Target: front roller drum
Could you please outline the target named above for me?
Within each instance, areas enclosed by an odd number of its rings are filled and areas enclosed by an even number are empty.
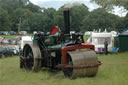
[[[98,67],[100,64],[98,60],[95,52],[94,51],[84,50],[78,50],[76,51],[68,52],[67,59],[68,65],[70,66],[65,66],[63,69],[64,75],[71,78],[84,77],[94,76],[96,75],[98,71]]]

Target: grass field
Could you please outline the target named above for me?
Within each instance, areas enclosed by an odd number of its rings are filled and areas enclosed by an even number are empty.
[[[8,35],[0,35],[0,37],[4,37],[10,39],[12,39],[18,35],[10,35],[12,36]]]
[[[0,37],[4,37],[10,39],[12,39],[17,36],[22,36],[20,35],[0,35]],[[84,34],[84,40],[86,41],[87,40],[89,36],[85,36]],[[33,35],[31,34],[27,35],[29,36]]]
[[[19,60],[18,56],[14,57],[10,57],[2,59],[0,59],[0,85],[128,85],[128,53],[122,53],[118,54],[110,54],[106,56],[105,55],[101,55],[97,54],[97,55],[99,59],[103,63],[102,66],[100,66],[98,73],[96,76],[97,77],[91,77],[79,78],[72,80],[68,78],[64,77],[62,71],[56,72],[58,71],[50,71],[45,69],[37,73],[26,71],[19,68]]]
[[[4,37],[10,39],[12,39],[17,36],[24,36],[26,35],[0,35],[0,37]],[[27,36],[31,36],[33,34],[28,34]]]

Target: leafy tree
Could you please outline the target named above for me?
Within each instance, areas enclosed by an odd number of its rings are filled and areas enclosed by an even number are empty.
[[[29,2],[25,7],[25,8],[30,10],[31,11],[35,13],[40,13],[42,9],[38,6],[33,4],[34,3]]]
[[[29,0],[0,0],[0,7],[8,11],[9,15],[11,13],[18,8],[22,8],[26,6],[27,4],[28,2],[29,4]]]
[[[57,11],[53,8],[47,8],[49,9],[45,9],[44,8],[43,13],[46,17],[45,18],[45,30],[47,30],[49,31],[52,27],[56,25],[56,21],[54,20],[54,16],[56,12]],[[46,28],[47,28],[48,29],[46,29]]]
[[[120,31],[121,30],[125,28],[126,28],[125,25],[126,21],[125,23],[125,18],[123,17],[121,18],[120,19],[117,25],[116,26],[116,30]]]
[[[1,8],[0,9],[0,30],[3,31],[9,31],[10,29],[9,16],[6,10],[5,10]]]
[[[95,2],[105,8],[113,8],[113,6],[123,6],[124,8],[128,10],[128,1],[126,0],[92,0],[90,1]]]
[[[45,32],[50,30],[54,25],[55,27],[55,24],[52,24],[55,22],[52,20],[46,15],[42,13],[34,13],[31,17],[29,21],[30,29],[31,27],[31,32],[36,31],[41,31]]]
[[[43,12],[43,13],[49,17],[49,18],[53,19],[54,17],[54,15],[56,11],[54,8],[46,8],[48,9],[44,9]]]
[[[19,4],[18,0],[0,0],[0,7],[6,10],[8,13],[12,13],[14,9],[15,10],[17,8],[19,8]]]
[[[86,7],[83,3],[82,5],[74,5],[71,9],[71,14],[70,12],[71,16],[71,30],[80,31],[80,29],[82,26],[83,25],[82,22],[85,16],[87,16],[89,13],[87,6]]]
[[[126,9],[128,10],[128,1],[126,0],[92,0],[90,1],[95,2],[103,7],[111,10],[114,6],[120,6],[118,7],[122,6]],[[128,26],[128,21],[127,23],[128,17],[128,13],[127,16],[123,17],[125,18],[120,18],[120,20],[117,25],[116,27],[118,30],[127,28]]]
[[[63,32],[64,30],[64,17],[63,12],[64,6],[60,7],[58,11],[56,11],[54,15],[54,19],[55,25],[59,26]]]
[[[125,18],[124,16],[123,22],[122,22],[124,26],[124,28],[128,28],[128,13]]]
[[[32,32],[33,31],[48,31],[54,26],[59,26],[63,32],[64,28],[64,18],[63,14],[64,6],[60,7],[59,10],[55,10],[54,8],[47,8],[49,9],[42,8],[36,5],[35,5],[28,0],[0,0],[0,24],[1,30],[9,30],[11,25],[11,30],[16,31],[20,28],[20,30],[24,30]],[[86,6],[83,4],[74,3],[72,7],[70,9],[70,26],[71,30],[77,31],[81,31],[97,29],[101,28],[103,29],[108,28],[112,28],[108,30],[119,29],[121,29],[128,26],[127,21],[128,20],[127,16],[124,18],[119,18],[119,17],[114,15],[107,12],[103,9],[97,9],[91,12],[89,12],[87,6]],[[99,4],[105,7],[105,8],[109,7],[109,4],[103,5],[101,4],[100,0],[92,0],[90,1],[94,1]],[[114,2],[117,1],[117,0],[110,4],[113,6],[116,5]],[[103,3],[107,3],[105,2],[109,0],[102,0]],[[128,7],[126,6],[117,4],[118,5],[120,6],[124,6],[126,8]],[[112,1],[114,0],[110,0],[108,1]],[[121,0],[118,0],[119,2]],[[122,0],[121,2],[123,3]]]
[[[28,26],[26,24],[29,24],[27,23],[29,21],[29,18],[31,17],[32,14],[32,12],[27,9],[18,8],[11,14],[11,20],[13,23],[12,23],[12,30],[17,31],[19,26],[19,23],[21,21],[21,30],[30,30],[30,29],[25,29],[29,27],[25,27],[25,26]],[[30,27],[29,28],[30,28]]]
[[[127,15],[124,17],[120,18],[120,22],[118,22],[118,24],[116,26],[117,30],[120,30],[118,31],[128,28],[128,21],[127,23],[128,19],[128,15]]]
[[[19,5],[22,9],[24,7],[29,3],[31,2],[28,0],[17,0],[19,1]]]
[[[97,9],[91,12],[89,16],[88,14],[88,16],[84,18],[83,23],[82,31],[83,30],[91,30],[96,29],[96,30],[100,29],[105,30],[103,29],[114,30],[116,29],[116,26],[119,20],[119,17],[115,15],[109,13],[105,11],[105,9],[100,8],[98,9]]]
[[[33,31],[40,31],[41,27],[41,25],[40,27],[42,20],[41,22],[42,14],[37,13],[33,13],[31,17],[30,16],[29,24],[32,32]]]
[[[89,13],[88,9],[83,3],[82,5],[78,4],[80,5],[75,5],[70,8],[70,26],[71,30],[76,31],[80,31],[80,29],[82,26],[82,22],[85,16],[87,16]],[[54,21],[56,21],[56,24],[60,26],[62,29],[63,31],[65,27],[64,26],[64,18],[63,14],[64,6],[63,6],[61,7],[60,8],[55,14],[54,17]]]

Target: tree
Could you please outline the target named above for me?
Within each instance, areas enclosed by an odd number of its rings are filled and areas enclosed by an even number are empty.
[[[82,26],[83,25],[82,22],[85,16],[87,16],[89,13],[87,6],[86,6],[83,4],[79,5],[74,5],[71,9],[71,13],[70,11],[71,17],[71,30],[80,31],[80,29]]]
[[[123,6],[127,11],[128,9],[128,1],[126,0],[92,0],[90,1],[95,2],[99,5],[101,5],[101,6],[110,10],[113,9],[114,6],[120,6],[118,7]],[[124,18],[120,18],[120,19],[116,27],[118,30],[127,28],[128,26],[128,21],[127,23],[128,19],[128,13]]]
[[[87,17],[85,17],[83,21],[83,25],[82,30],[90,30],[97,29],[95,30],[102,29],[103,30],[107,28],[110,32],[110,30],[115,30],[116,28],[117,23],[118,23],[120,18],[117,16],[113,14],[106,12],[106,10],[102,8],[97,8],[99,9],[96,9],[90,13]]]
[[[113,6],[123,6],[124,8],[128,10],[128,1],[126,0],[92,0],[90,1],[95,2],[105,8],[113,8]]]
[[[59,26],[63,32],[64,30],[64,17],[63,12],[64,6],[60,7],[58,11],[56,11],[54,15],[54,19],[55,25]]]
[[[6,10],[7,12],[8,10],[9,15],[11,13],[18,8],[24,8],[29,2],[30,4],[29,0],[0,0],[0,7]]]
[[[29,2],[25,7],[27,9],[28,9],[34,13],[40,13],[42,9],[38,6],[33,4],[34,3]]]
[[[55,26],[54,22],[56,22],[50,18],[50,17],[43,13],[33,13],[29,21],[30,29],[31,27],[31,32],[36,31],[40,31],[47,32],[54,26]]]
[[[123,17],[121,17],[117,25],[116,24],[116,29],[119,31],[124,29],[125,28],[126,28],[125,24],[126,26],[125,18]]]
[[[18,0],[19,1],[19,5],[22,9],[23,8],[28,4],[26,3],[30,3],[30,1],[28,0]]]
[[[32,14],[32,12],[27,9],[18,8],[11,14],[12,28],[13,31],[17,31],[19,27],[20,24],[21,26],[21,30],[30,30],[30,27],[27,25],[25,24],[29,24],[26,22],[28,22]],[[19,23],[20,21],[21,19],[21,23]],[[29,27],[24,27],[27,26]],[[29,29],[26,29],[27,28]]]
[[[124,17],[122,22],[124,26],[124,30],[126,28],[128,28],[128,15],[127,13],[126,17]]]
[[[70,9],[70,27],[71,29],[70,30],[76,31],[80,31],[80,29],[82,26],[82,22],[85,16],[87,16],[89,13],[88,8],[83,4],[78,4],[74,3],[77,5],[73,5]],[[54,21],[56,21],[56,24],[60,26],[59,27],[63,28],[62,29],[63,31],[65,27],[64,26],[64,15],[63,14],[64,6],[63,6],[61,7],[60,8],[55,14],[54,17]]]
[[[53,19],[54,17],[54,15],[56,11],[54,8],[46,8],[48,9],[44,9],[43,12],[43,13],[49,17],[49,18]]]
[[[15,10],[17,8],[19,8],[19,4],[18,0],[0,0],[0,7],[6,10],[8,13],[12,13],[14,9]]]
[[[120,32],[120,30],[124,30],[124,29],[128,28],[128,14],[124,17],[120,18],[120,22],[119,22],[116,27]]]
[[[0,31],[9,31],[10,29],[9,16],[6,10],[5,10],[1,8],[0,9]]]

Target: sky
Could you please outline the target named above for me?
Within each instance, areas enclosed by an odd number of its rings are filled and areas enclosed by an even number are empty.
[[[98,8],[101,6],[98,6],[98,5],[94,3],[90,3],[90,0],[29,0],[34,4],[41,6],[39,7],[52,8],[50,7],[57,9],[61,7],[63,5],[67,3],[71,3],[71,4],[75,2],[84,3],[89,9],[89,11],[93,11],[93,10]],[[115,7],[115,8],[111,13],[115,14],[121,17],[124,17],[127,13],[127,11],[122,8],[124,7],[118,8],[120,7]]]

